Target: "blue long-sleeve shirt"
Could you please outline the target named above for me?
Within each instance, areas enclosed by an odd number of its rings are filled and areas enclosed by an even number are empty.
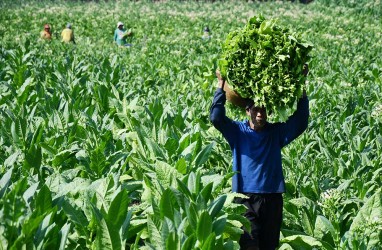
[[[233,192],[244,193],[281,193],[285,192],[285,183],[282,170],[281,149],[292,141],[305,131],[308,125],[309,109],[309,102],[306,96],[301,98],[298,102],[297,109],[291,117],[284,123],[267,123],[261,131],[256,131],[250,128],[249,121],[242,122],[230,120],[225,113],[226,94],[220,87],[215,92],[210,112],[210,119],[215,128],[217,128],[228,142],[232,151],[233,159],[233,171],[239,172],[233,176],[232,185]]]

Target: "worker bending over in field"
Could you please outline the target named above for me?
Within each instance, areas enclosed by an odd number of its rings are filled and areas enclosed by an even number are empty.
[[[43,39],[47,40],[51,40],[52,38],[52,32],[51,32],[49,24],[45,24],[44,27],[44,31],[43,29],[40,33],[40,37]]]
[[[282,168],[281,149],[295,139],[305,131],[308,125],[309,109],[308,99],[305,90],[302,97],[298,102],[296,112],[284,123],[267,123],[267,111],[263,107],[259,107],[252,101],[248,101],[246,112],[250,119],[242,122],[232,120],[226,116],[225,108],[226,96],[224,89],[225,81],[217,70],[218,84],[210,111],[210,119],[214,127],[220,131],[229,144],[233,155],[233,171],[237,173],[233,176],[232,183],[233,192],[245,194],[248,198],[237,198],[235,202],[246,205],[247,209],[245,216],[251,223],[251,232],[244,231],[239,243],[243,250],[255,249],[266,250],[278,248],[280,231],[282,221],[283,199],[282,195],[285,191],[285,183]],[[308,73],[307,64],[304,68],[304,76]]]
[[[62,40],[62,41],[67,43],[72,42],[75,44],[74,35],[74,31],[73,33],[72,27],[70,23],[68,23],[66,27],[62,32],[61,34]]]
[[[127,37],[132,35],[132,33],[131,31],[127,31],[124,29],[124,25],[122,22],[118,22],[117,24],[117,28],[114,33],[114,40],[117,44],[119,46],[124,46],[129,47],[132,45],[128,43],[127,44],[126,38],[127,40]]]

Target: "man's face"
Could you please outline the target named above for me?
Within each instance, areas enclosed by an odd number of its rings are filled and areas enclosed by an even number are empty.
[[[263,107],[257,107],[253,106],[249,109],[247,109],[247,113],[250,117],[250,118],[255,130],[260,129],[261,129],[265,126],[267,119],[266,109]]]

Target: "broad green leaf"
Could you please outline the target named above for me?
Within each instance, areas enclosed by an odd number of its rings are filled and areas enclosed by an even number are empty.
[[[226,226],[224,230],[224,236],[228,238],[235,241],[239,241],[242,234],[243,234],[243,230],[240,227],[241,223],[240,225],[237,225],[237,223],[234,223],[234,221],[227,220]]]
[[[301,211],[301,224],[303,227],[306,233],[312,236],[313,236],[315,220],[316,216],[315,203],[311,200],[310,199],[305,197],[300,197],[302,198],[298,198],[289,200],[289,205],[293,205],[294,206],[299,210]]]
[[[185,159],[183,158],[181,158],[176,162],[175,167],[178,171],[178,172],[182,174],[186,174],[187,172],[187,164]]]
[[[242,225],[248,232],[251,228],[251,223],[244,215],[244,214],[246,210],[245,209],[242,213],[230,214],[229,214],[227,219],[232,223],[234,221],[238,222],[239,224],[238,223],[237,227],[241,227]],[[244,206],[243,204],[242,206]]]
[[[104,213],[101,211],[92,203],[91,205],[93,214],[93,219],[95,218],[97,222],[96,224],[97,232],[96,237],[94,242],[97,249],[121,249],[122,242],[121,241],[121,237],[119,232],[119,228],[116,228],[112,225],[107,223],[107,222],[104,216]]]
[[[13,243],[9,249],[12,250],[25,249],[27,247],[25,243],[23,243],[27,240],[25,240],[25,236],[24,235],[20,235],[14,242],[11,243]],[[30,247],[32,247],[32,243],[29,243]]]
[[[158,181],[165,187],[171,186],[176,181],[173,179],[177,178],[181,178],[181,174],[172,166],[165,162],[160,161],[156,161],[155,171]]]
[[[165,155],[163,151],[159,145],[154,141],[148,138],[145,138],[145,144],[148,148],[149,154],[150,152],[151,159],[156,160],[154,159],[164,160],[166,159]]]
[[[219,213],[222,209],[224,204],[227,197],[226,195],[223,195],[221,196],[212,202],[209,206],[208,211],[212,218],[214,219]]]
[[[60,243],[59,250],[63,250],[66,249],[66,244],[70,230],[71,226],[71,223],[65,223],[65,225],[61,228],[59,232],[60,238]]]
[[[120,182],[129,181],[133,180],[134,178],[132,176],[125,174],[127,175],[121,175],[119,179]]]
[[[5,235],[4,232],[4,227],[0,227],[0,250],[4,250],[8,249],[8,242],[5,236],[3,235]]]
[[[283,243],[279,248],[279,250],[293,250],[293,248],[287,243]]]
[[[18,98],[18,102],[21,106],[27,99],[29,94],[30,94],[30,90],[33,85],[35,85],[32,77],[28,77],[20,87],[17,92]]]
[[[171,220],[165,217],[161,224],[161,238],[162,238],[165,245],[167,245],[167,241],[171,234],[175,234],[176,232],[175,227]]]
[[[337,237],[337,233],[334,227],[330,221],[326,218],[324,216],[318,215],[316,219],[314,230],[314,236],[319,239],[321,240],[325,240],[327,242],[333,244],[331,245],[336,245],[334,244],[336,241]],[[328,239],[329,237],[329,241]]]
[[[29,208],[30,206],[29,204],[31,200],[35,194],[39,185],[39,182],[38,182],[36,183],[35,183],[28,188],[23,194],[23,198],[26,203],[28,206]]]
[[[167,219],[169,220],[173,223],[173,227],[175,227],[171,230],[178,230],[178,232],[181,232],[184,230],[181,230],[182,223],[186,223],[181,219],[186,216],[183,210],[177,207],[174,211],[174,215],[172,219]],[[181,234],[183,233],[179,233]]]
[[[174,232],[171,232],[166,239],[166,248],[164,249],[180,249],[180,243],[178,235]]]
[[[178,147],[179,145],[179,141],[174,138],[167,138],[167,139],[164,146],[166,149],[168,154],[171,155],[175,155]]]
[[[185,135],[184,133],[180,139],[179,138],[179,143],[178,154],[181,154],[182,152],[183,151],[191,144],[190,139],[190,135],[189,133],[185,133]],[[192,152],[188,152],[186,153],[190,153]]]
[[[188,177],[187,187],[191,194],[195,194],[197,189],[197,187],[196,186],[200,184],[195,182],[197,182],[196,174],[193,172],[191,172]]]
[[[201,150],[196,157],[193,163],[196,169],[197,168],[198,168],[208,160],[209,156],[210,155],[215,144],[216,143],[212,143],[208,145]]]
[[[64,150],[55,155],[52,161],[53,166],[60,166],[65,161],[72,157],[76,156],[75,155],[78,151],[79,150],[77,145],[73,145],[70,149]],[[98,169],[99,168],[95,169],[98,170]]]
[[[150,237],[150,241],[155,247],[159,249],[163,247],[163,240],[161,236],[160,230],[157,226],[152,219],[152,216],[148,216],[147,221],[147,229]]]
[[[43,185],[39,191],[36,198],[35,203],[35,208],[38,214],[43,214],[50,210],[52,207],[52,199],[51,192],[47,186],[45,185]]]
[[[155,216],[159,217],[157,218],[162,218],[161,215],[161,210],[159,206],[154,198],[151,199],[151,204],[152,210]]]
[[[7,167],[12,167],[17,161],[20,156],[21,154],[22,156],[21,150],[18,150],[11,155],[4,161],[4,165]]]
[[[380,232],[381,222],[380,218],[382,218],[382,192],[379,188],[372,196],[367,199],[365,203],[354,218],[349,230],[351,234],[357,234],[355,233],[360,232],[365,236],[369,237],[369,241],[367,244],[368,248],[380,247],[380,239],[381,235]]]
[[[96,249],[121,249],[121,241],[118,233],[117,233],[110,231],[104,218],[100,218],[102,219],[98,221],[97,226],[97,233],[95,237],[95,245]]]
[[[192,135],[191,139],[195,144],[196,142],[195,147],[193,150],[192,157],[191,155],[190,161],[194,162],[197,157],[197,156],[202,150],[202,140],[200,132],[197,132]]]
[[[240,247],[238,243],[233,241],[234,240],[228,240],[228,241],[224,243],[224,250],[230,250],[228,249],[239,250],[240,248]]]
[[[174,209],[176,209],[176,199],[171,189],[166,189],[163,193],[160,202],[160,210],[161,218],[166,217],[172,220],[175,212]]]
[[[195,230],[197,229],[198,223],[198,214],[195,203],[192,202],[191,201],[187,207],[187,202],[186,205],[186,211],[187,217],[189,221],[190,226]]]
[[[47,214],[43,220],[42,221],[35,235],[34,236],[34,243],[37,248],[37,249],[41,249],[43,245],[44,241],[48,240],[49,238],[47,237],[52,228],[57,226],[56,225],[54,222],[52,222],[54,215],[55,211],[51,213]]]
[[[10,183],[13,170],[13,167],[12,167],[1,177],[0,182],[0,199],[2,198],[6,190]]]
[[[297,250],[314,249],[312,248],[324,249],[321,247],[323,247],[322,243],[316,239],[310,236],[302,235],[295,235],[293,236],[289,236],[284,238],[279,241],[282,243],[287,243],[295,249]]]
[[[86,228],[87,227],[89,223],[83,211],[75,205],[73,205],[68,201],[65,198],[62,205],[63,210],[71,223],[72,221],[74,225],[76,225],[78,230],[80,231],[82,235],[87,235]]]
[[[308,235],[313,236],[314,231],[314,227],[313,218],[310,218],[310,215],[308,209],[305,207],[301,207],[302,212],[301,213],[301,223],[304,229],[304,230]]]
[[[200,171],[197,171],[195,175],[194,185],[195,187],[194,193],[195,191],[195,196],[197,196],[201,191],[203,187],[202,178],[201,180],[201,175],[202,175]]]
[[[310,208],[315,206],[313,205],[315,205],[313,201],[308,198],[304,197],[300,197],[302,198],[297,198],[289,200],[289,204],[290,203],[298,207],[298,208],[302,207],[306,207]]]
[[[186,185],[181,181],[177,179],[176,181],[177,181],[179,191],[185,195],[189,198],[193,197],[192,196],[191,192],[190,191]]]
[[[213,220],[213,225],[212,229],[216,236],[217,236],[221,235],[224,231],[224,229],[226,225],[227,220],[226,215],[223,215]]]
[[[94,171],[94,173],[97,177],[101,177],[104,173],[106,166],[110,164],[109,163],[105,155],[106,146],[106,142],[102,142],[98,147],[93,150],[89,151],[90,164],[89,166],[92,171]],[[74,154],[70,154],[66,157],[70,157]]]
[[[191,235],[187,237],[185,241],[184,241],[182,245],[181,250],[191,250],[195,248],[196,239],[195,234],[191,234]]]
[[[25,167],[27,171],[32,168],[32,169],[36,169],[38,172],[40,168],[42,160],[42,151],[40,146],[35,145],[31,145],[31,146],[28,151],[25,155],[25,159],[24,166]]]
[[[222,238],[224,237],[215,237],[215,244],[214,249],[221,249],[223,250],[224,248],[224,243],[229,240]]]
[[[125,240],[127,238],[129,230],[130,230],[130,226],[131,220],[133,216],[133,211],[134,210],[130,209],[127,214],[125,219],[122,225],[122,240]]]
[[[137,235],[141,235],[139,236],[145,239],[148,238],[149,238],[148,233],[147,219],[136,219],[132,218],[129,225],[128,230],[125,234],[124,238],[128,241],[129,241],[132,239],[137,237]],[[136,240],[140,240],[140,238],[139,238]]]
[[[203,175],[202,177],[202,181],[204,185],[208,185],[209,183],[213,183],[213,188],[211,189],[215,192],[220,192],[222,188],[224,188],[227,183],[226,179],[230,179],[231,178],[230,174],[223,176],[219,174],[213,174],[211,175]]]
[[[129,202],[128,194],[123,188],[114,198],[111,203],[108,211],[106,219],[107,223],[113,227],[114,228],[119,230],[124,222],[127,214]]]
[[[216,236],[214,232],[212,232],[204,242],[201,249],[204,250],[211,250],[215,249],[215,243],[216,239],[215,241]]]
[[[28,186],[28,182],[26,177],[22,177],[22,178],[12,183],[8,191],[4,195],[3,200],[7,200],[7,202],[2,203],[2,217],[4,221],[15,221],[22,220],[27,212],[24,200],[22,198],[22,194],[26,191]],[[16,232],[13,233],[17,234]],[[25,222],[22,223],[25,224]],[[15,239],[10,240],[16,240]]]
[[[18,145],[20,145],[21,142],[24,142],[25,138],[26,128],[26,122],[22,119],[17,119],[17,120],[12,122],[11,127],[11,132],[13,141]],[[25,145],[26,144],[22,145],[25,146]],[[24,149],[23,146],[22,149]]]
[[[212,217],[207,211],[203,211],[200,215],[198,219],[196,231],[197,239],[203,244],[207,239],[211,233],[212,231]]]
[[[18,239],[17,239],[13,245],[14,246],[17,248],[17,246],[21,243],[32,243],[32,242],[37,230],[44,219],[45,215],[43,214],[41,215],[32,216],[25,221],[24,222],[22,226],[22,234],[20,234]]]
[[[212,194],[213,184],[212,182],[208,184],[202,189],[200,194],[198,195],[201,195],[206,202],[208,202],[211,197],[212,199]]]
[[[45,123],[41,122],[36,129],[33,135],[30,146],[32,146],[30,147],[37,145],[35,144],[39,144],[43,135],[44,129],[44,124]]]
[[[194,152],[197,145],[197,142],[193,142],[185,148],[185,149],[179,154],[183,157],[188,161],[192,161],[193,159],[192,160],[193,152]]]

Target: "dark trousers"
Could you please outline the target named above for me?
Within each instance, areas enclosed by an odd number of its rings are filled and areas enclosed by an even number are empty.
[[[278,247],[279,243],[280,231],[282,221],[283,199],[281,193],[265,194],[261,194],[244,194],[249,197],[248,199],[240,198],[235,198],[235,203],[244,204],[247,208],[245,216],[251,223],[251,232],[245,231],[241,238],[239,243],[242,250],[249,249],[272,250]]]

